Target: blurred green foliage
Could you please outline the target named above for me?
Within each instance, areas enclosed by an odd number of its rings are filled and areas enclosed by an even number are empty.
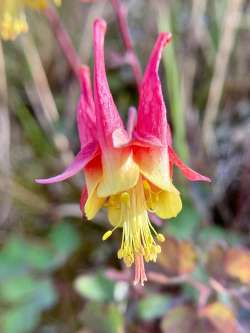
[[[5,244],[0,253],[0,303],[1,309],[0,321],[1,331],[5,333],[13,333],[32,332],[39,322],[42,312],[54,306],[58,301],[59,297],[51,275],[54,271],[64,264],[80,244],[80,240],[76,231],[72,225],[64,222],[53,227],[50,231],[46,240],[42,243],[16,235],[11,236],[7,239]]]

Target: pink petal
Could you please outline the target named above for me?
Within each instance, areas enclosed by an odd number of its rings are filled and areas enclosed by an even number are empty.
[[[77,121],[78,129],[81,145],[82,148],[87,144],[95,140],[96,140],[96,124],[94,105],[93,97],[92,93],[89,68],[86,66],[82,66],[80,70],[81,93],[77,108]]]
[[[113,145],[115,148],[119,148],[128,146],[132,144],[132,141],[133,131],[136,125],[137,117],[137,111],[135,107],[130,107],[128,113],[127,132],[124,136],[124,131],[120,129],[115,130],[112,134]]]
[[[117,128],[112,134],[112,139],[113,147],[116,148],[120,148],[128,146],[130,144],[131,140],[125,131],[120,128]]]
[[[98,147],[96,143],[91,143],[79,152],[74,159],[67,169],[62,173],[56,176],[46,179],[36,179],[35,181],[40,184],[49,184],[59,182],[67,179],[73,176],[85,167],[94,157],[97,153],[97,151]]]
[[[132,107],[129,107],[128,115],[127,130],[129,138],[132,139],[132,134],[136,125],[137,121],[137,111],[135,107],[131,106]]]
[[[160,140],[154,136],[149,135],[142,137],[136,132],[134,132],[133,135],[133,140],[134,138],[133,145],[144,147],[150,147],[155,146],[153,147],[163,148],[163,146]]]
[[[211,179],[198,173],[190,168],[181,160],[173,149],[169,146],[168,149],[170,161],[176,165],[181,171],[186,178],[192,181],[204,181],[211,182]]]
[[[161,33],[158,38],[152,51],[144,76],[140,90],[137,125],[135,131],[135,138],[148,141],[153,137],[157,139],[163,146],[167,146],[167,134],[168,128],[166,116],[166,109],[161,88],[161,84],[158,73],[158,70],[163,48],[171,39],[171,33]]]
[[[94,94],[96,117],[97,133],[101,148],[104,149],[108,146],[113,146],[112,135],[115,130],[119,130],[121,136],[125,138],[127,134],[125,130],[120,116],[118,112],[112,97],[109,87],[106,75],[105,67],[104,50],[104,39],[106,31],[106,21],[99,19],[97,19],[94,24]],[[121,131],[123,134],[121,135]]]

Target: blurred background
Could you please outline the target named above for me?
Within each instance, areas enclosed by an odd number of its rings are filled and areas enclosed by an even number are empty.
[[[133,272],[126,270],[116,256],[121,236],[118,231],[105,243],[100,239],[108,227],[105,212],[101,212],[93,222],[86,221],[79,210],[79,200],[84,178],[81,173],[68,181],[49,186],[34,184],[34,178],[44,178],[58,173],[70,162],[80,147],[74,118],[79,92],[78,82],[58,43],[58,29],[58,17],[69,35],[82,63],[92,65],[92,24],[95,17],[103,17],[108,23],[105,48],[108,78],[113,95],[123,119],[126,120],[128,107],[137,104],[137,85],[127,57],[128,51],[122,41],[115,9],[116,1],[100,0],[93,1],[63,0],[60,8],[56,8],[58,15],[52,18],[45,12],[26,9],[30,31],[14,40],[0,43],[0,230],[0,333],[151,333],[222,333],[250,333],[250,145],[250,3],[246,0],[130,0],[122,2],[128,13],[129,29],[142,69],[145,65],[159,31],[171,31],[174,39],[164,52],[160,71],[175,147],[184,160],[196,170],[212,178],[212,184],[189,183],[175,170],[174,181],[182,196],[184,207],[177,219],[157,222],[166,239],[157,263],[147,265],[149,281],[144,288],[132,286]]]

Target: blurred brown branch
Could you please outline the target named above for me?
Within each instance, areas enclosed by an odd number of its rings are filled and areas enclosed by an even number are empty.
[[[55,128],[55,122],[59,119],[59,115],[57,109],[52,93],[50,89],[47,77],[41,61],[40,56],[30,34],[22,37],[21,42],[23,49],[24,54],[30,69],[34,82],[34,83],[41,107],[43,123],[43,127],[46,132],[51,135],[54,142],[55,146],[60,153],[63,162],[66,166],[72,159],[73,155],[69,147],[69,142],[67,138],[64,134],[57,132]],[[35,112],[37,109],[34,97],[32,97],[31,102],[34,106]],[[38,120],[42,118],[39,116]],[[29,97],[33,96],[32,93]]]
[[[0,97],[0,139],[1,145],[0,162],[0,166],[1,186],[3,187],[0,202],[0,224],[4,223],[8,217],[10,209],[10,198],[9,194],[10,180],[10,121],[8,109],[7,83],[5,70],[5,66],[4,55],[1,40],[0,43]]]
[[[41,196],[37,194],[20,184],[15,180],[13,180],[13,179],[9,181],[9,188],[5,187],[3,176],[0,179],[0,189],[1,199],[3,195],[8,196],[30,208],[33,212],[34,211],[41,213],[45,213],[49,210],[49,205],[47,201]]]
[[[203,26],[202,19],[206,10],[207,0],[193,0],[192,3],[191,13],[190,17],[189,24],[187,31],[187,36],[189,39],[188,47],[185,53],[185,57],[183,61],[183,73],[184,93],[185,103],[187,111],[187,118],[189,118],[193,110],[192,99],[192,95],[193,93],[195,76],[198,62],[195,56],[195,52],[198,46],[204,38],[205,30]],[[187,119],[188,122],[191,119]]]
[[[142,73],[140,63],[138,59],[135,51],[133,45],[132,39],[130,35],[129,30],[127,19],[127,11],[126,7],[122,4],[121,0],[112,0],[112,5],[116,14],[117,19],[119,26],[123,43],[127,53],[126,57],[132,69],[133,74],[137,85],[138,90],[139,90],[142,77]]]
[[[71,69],[75,75],[78,80],[79,78],[79,70],[81,62],[78,56],[70,38],[68,33],[64,27],[55,9],[51,7],[45,9],[44,12],[47,18],[51,28],[60,47]]]
[[[214,149],[215,143],[214,129],[213,128],[218,114],[221,97],[223,92],[223,88],[226,76],[231,53],[232,53],[237,31],[241,20],[242,12],[242,6],[245,0],[229,0],[226,11],[224,16],[224,20],[222,25],[220,41],[218,50],[215,61],[214,71],[210,87],[205,114],[203,125],[203,140],[205,147],[208,152]]]

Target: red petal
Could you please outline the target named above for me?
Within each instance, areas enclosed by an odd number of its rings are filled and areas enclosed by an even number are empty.
[[[112,135],[115,130],[119,130],[120,133],[123,132],[123,134],[119,136],[126,138],[127,134],[125,130],[120,116],[118,112],[112,97],[109,87],[106,75],[105,67],[104,50],[104,39],[106,31],[106,21],[99,19],[97,19],[94,24],[94,94],[96,117],[97,133],[99,142],[102,149],[108,146],[113,146]]]
[[[80,70],[81,89],[81,93],[77,108],[77,121],[78,129],[81,145],[83,147],[92,141],[96,140],[96,124],[94,105],[93,97],[92,93],[89,68],[86,66],[82,66]]]
[[[169,124],[167,124],[167,140],[168,146],[172,147],[172,132]]]
[[[158,70],[163,48],[171,40],[171,33],[161,33],[158,38],[153,49],[145,72],[140,91],[138,114],[138,120],[135,132],[136,139],[149,141],[153,137],[159,141],[163,146],[167,146],[167,129],[166,109],[162,92],[160,79],[158,74]]]
[[[84,207],[88,197],[88,193],[87,188],[85,185],[82,190],[81,196],[80,199],[80,208],[83,213],[83,211]]]
[[[168,149],[170,161],[176,165],[181,171],[186,178],[192,181],[204,181],[211,182],[211,179],[198,173],[190,168],[181,160],[173,149],[169,146]]]
[[[170,159],[169,162],[169,171],[170,177],[172,180],[173,176],[173,172],[174,164],[172,160]],[[170,156],[168,157],[170,158]]]

